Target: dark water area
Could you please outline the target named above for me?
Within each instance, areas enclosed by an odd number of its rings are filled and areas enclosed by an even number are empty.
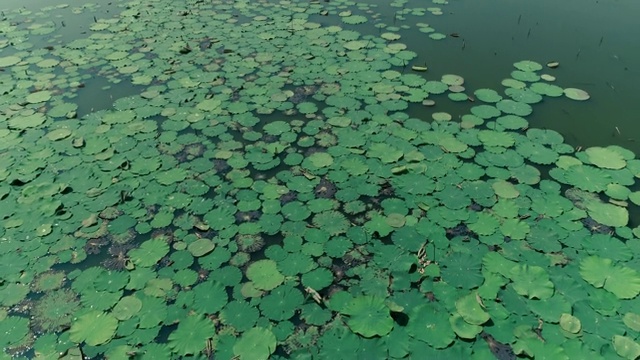
[[[460,37],[431,42],[423,33],[406,30],[407,38],[403,40],[426,61],[434,75],[449,73],[463,76],[468,86],[474,88],[496,88],[501,80],[508,77],[513,63],[523,58],[543,63],[557,60],[561,65],[555,69],[545,69],[546,73],[555,76],[566,86],[581,88],[589,92],[592,98],[587,103],[577,103],[561,99],[551,99],[552,106],[538,106],[532,117],[532,126],[557,130],[574,146],[602,146],[616,144],[640,153],[640,146],[636,84],[640,74],[640,49],[637,45],[635,14],[640,13],[640,3],[636,1],[515,1],[449,1],[442,16],[430,17],[428,23],[442,34],[456,33]]]

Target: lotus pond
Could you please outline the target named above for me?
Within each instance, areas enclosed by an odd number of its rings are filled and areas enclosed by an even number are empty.
[[[640,160],[620,117],[588,126],[600,136],[585,137],[562,129],[611,94],[580,80],[581,58],[611,45],[611,38],[599,37],[570,56],[508,50],[541,31],[530,12],[513,16],[513,45],[495,45],[493,70],[480,77],[470,65],[474,33],[454,19],[478,5],[456,0],[369,2],[344,1],[148,0],[61,4],[54,0],[33,8],[14,6],[1,12],[0,25],[0,339],[3,359],[397,359],[637,359],[640,355],[640,188]],[[632,75],[622,56],[614,55],[621,74]],[[629,96],[607,80],[605,90]],[[500,12],[500,1],[485,1]]]

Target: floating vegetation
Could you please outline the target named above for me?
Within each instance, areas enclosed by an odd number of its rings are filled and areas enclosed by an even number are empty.
[[[23,359],[32,354],[117,358],[166,358],[203,357],[220,359],[367,358],[517,358],[590,359],[640,356],[638,313],[640,228],[633,217],[640,199],[636,186],[640,162],[632,152],[614,145],[575,150],[557,131],[539,129],[527,119],[547,99],[589,101],[586,90],[557,85],[536,60],[516,61],[499,89],[477,88],[460,74],[431,75],[432,69],[402,40],[407,26],[394,23],[414,15],[422,20],[447,13],[440,7],[410,7],[406,1],[395,1],[393,24],[384,24],[375,6],[363,3],[179,1],[165,7],[160,0],[153,8],[132,1],[115,18],[95,19],[89,31],[64,44],[58,37],[43,37],[57,28],[44,17],[67,6],[54,7],[37,14],[10,12],[4,29],[22,40],[2,44],[1,70],[0,185],[0,333],[5,355]],[[113,99],[112,107],[88,110],[76,98],[96,84],[94,77],[110,82],[104,91],[133,88],[137,93]],[[425,23],[417,23],[418,31],[435,40],[454,41]],[[379,35],[363,35],[367,21],[379,29]],[[47,49],[34,49],[35,41],[49,41]],[[93,11],[96,4],[71,11]],[[446,103],[448,109],[427,108]]]
[[[67,289],[61,289],[49,292],[39,299],[34,302],[32,312],[33,320],[31,325],[38,331],[47,332],[58,332],[67,329],[76,315],[77,311],[81,309],[80,302],[77,296],[74,292]]]

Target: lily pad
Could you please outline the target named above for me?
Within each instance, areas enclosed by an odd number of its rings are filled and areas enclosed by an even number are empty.
[[[591,97],[590,96],[586,91],[580,89],[574,88],[565,88],[564,91],[565,96],[572,100],[583,101],[587,100]]]
[[[346,305],[340,312],[348,316],[347,324],[351,330],[365,337],[384,336],[390,333],[393,328],[394,321],[391,317],[389,309],[382,298],[374,296],[361,296],[355,298]]]
[[[161,238],[148,240],[141,244],[139,248],[131,250],[128,254],[133,262],[138,266],[149,267],[154,265],[169,252],[169,246],[165,240]]]
[[[209,239],[201,238],[193,242],[188,245],[187,248],[192,255],[196,257],[200,257],[205,255],[211,252],[215,248],[215,244]]]
[[[609,291],[621,299],[630,299],[636,297],[640,292],[640,275],[637,271],[625,266],[614,265],[612,260],[607,258],[602,258],[598,256],[590,256],[581,260],[580,267],[580,273],[584,280],[598,288],[603,288]]]
[[[252,281],[255,287],[262,290],[270,290],[275,288],[284,281],[284,276],[278,271],[276,262],[272,260],[260,260],[251,264],[248,268],[246,274],[247,278]]]
[[[115,335],[118,324],[118,319],[111,314],[96,310],[92,310],[82,315],[76,320],[73,322],[69,331],[69,338],[76,343],[85,343],[92,346],[96,346],[108,342]]]
[[[172,351],[180,356],[184,356],[196,354],[203,350],[205,347],[208,339],[212,337],[215,333],[215,325],[208,319],[198,315],[190,315],[180,320],[177,329],[170,333],[168,337],[168,344]]]
[[[240,360],[265,360],[269,358],[271,354],[275,351],[277,342],[276,337],[271,330],[260,327],[256,327],[244,333],[233,347],[233,352]]]

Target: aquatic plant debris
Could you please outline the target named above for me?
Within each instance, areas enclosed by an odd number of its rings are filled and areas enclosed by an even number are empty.
[[[632,217],[640,200],[635,184],[640,162],[632,152],[613,145],[574,150],[557,131],[538,129],[527,119],[538,106],[554,106],[543,99],[588,101],[589,93],[548,81],[539,62],[525,59],[504,70],[503,89],[477,88],[461,74],[436,74],[403,40],[406,18],[421,21],[446,14],[446,0],[425,8],[394,0],[397,24],[383,23],[375,5],[342,1],[320,2],[175,1],[170,4],[157,0],[152,7],[137,2],[121,3],[121,13],[107,19],[96,18],[89,31],[67,42],[53,35],[60,27],[50,14],[93,13],[100,5],[54,6],[36,13],[23,9],[6,12],[0,28],[15,41],[1,42],[0,195],[0,335],[5,357],[30,358],[40,354],[52,357],[281,359],[312,358],[550,358],[557,359],[638,358],[640,229]],[[127,90],[107,106],[90,110],[82,99],[88,91],[104,91],[105,97]],[[450,41],[423,21],[415,27],[435,40]],[[363,35],[372,24],[380,29],[379,35]]]

